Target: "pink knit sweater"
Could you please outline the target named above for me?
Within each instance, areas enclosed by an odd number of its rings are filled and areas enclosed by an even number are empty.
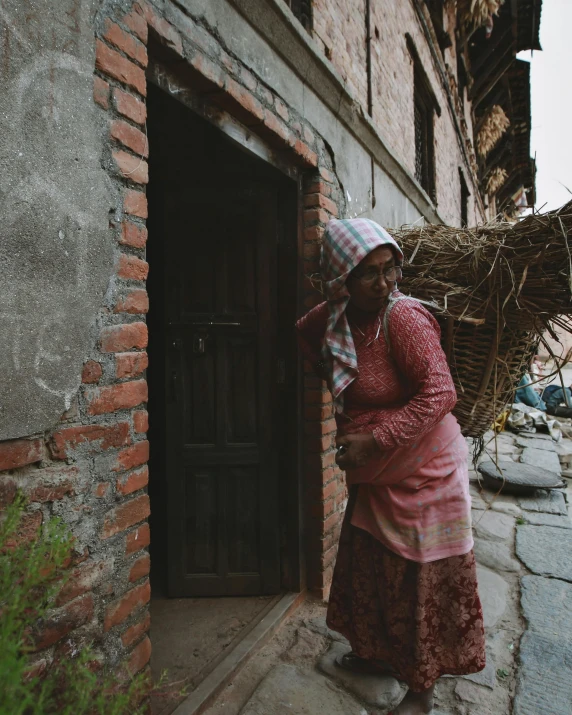
[[[336,417],[339,433],[372,432],[382,452],[381,456],[363,468],[347,471],[348,484],[359,484],[358,496],[352,517],[353,524],[366,530],[400,556],[419,562],[427,562],[468,552],[473,546],[470,517],[466,446],[455,418],[450,413],[456,402],[456,393],[441,344],[438,323],[419,303],[403,299],[393,307],[389,322],[390,354],[379,321],[384,315],[373,316],[348,307],[347,313],[356,349],[359,373],[357,378],[345,391],[344,413]],[[298,321],[300,343],[305,356],[314,366],[321,358],[321,349],[328,314],[327,303],[322,303]]]

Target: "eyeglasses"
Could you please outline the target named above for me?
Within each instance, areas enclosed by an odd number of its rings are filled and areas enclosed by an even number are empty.
[[[401,266],[392,266],[380,272],[373,269],[367,269],[364,273],[353,276],[363,285],[368,286],[372,285],[381,277],[383,277],[385,281],[390,282],[401,280],[402,276],[402,270]]]

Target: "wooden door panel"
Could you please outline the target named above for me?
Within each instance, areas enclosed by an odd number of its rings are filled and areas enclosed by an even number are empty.
[[[186,573],[192,575],[206,575],[217,576],[219,527],[218,467],[207,468],[203,467],[199,469],[189,469],[186,473],[186,560]]]
[[[256,336],[238,336],[227,340],[226,361],[226,378],[222,387],[225,398],[226,414],[226,444],[256,444],[258,439],[258,417],[257,413],[258,395],[257,375],[259,371],[258,360],[258,347]]]
[[[170,500],[170,536],[169,593],[173,596],[260,594],[278,592],[280,585],[278,502],[276,450],[277,389],[275,375],[277,310],[275,284],[277,240],[277,190],[260,186],[229,191],[195,192],[191,201],[171,193],[166,234],[169,238],[166,278],[170,300],[165,317],[168,323],[167,380],[172,384],[167,409],[168,472]]]
[[[191,333],[188,339],[184,341],[183,370],[183,379],[184,441],[190,445],[215,445],[217,440],[216,385],[216,352],[213,345],[211,336],[201,338],[201,334]],[[199,340],[205,340],[205,353],[195,353],[195,342]]]
[[[260,573],[260,547],[259,470],[254,466],[236,466],[228,469],[226,483],[226,502],[227,506],[226,533],[228,548],[228,568],[230,573]]]
[[[256,314],[257,306],[256,285],[257,281],[256,262],[256,246],[253,240],[254,236],[252,229],[248,232],[244,229],[247,227],[238,225],[238,230],[233,231],[233,236],[226,242],[225,261],[227,290],[225,295],[226,301],[225,312],[237,314]],[[245,217],[241,217],[244,222]]]

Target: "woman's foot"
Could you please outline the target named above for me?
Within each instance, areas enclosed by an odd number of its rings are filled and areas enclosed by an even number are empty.
[[[377,675],[388,675],[393,677],[397,677],[390,664],[379,660],[370,660],[364,659],[358,656],[352,651],[351,651],[336,658],[336,665],[344,669],[355,673]]]
[[[409,691],[401,703],[397,707],[393,709],[391,715],[427,715],[433,711],[433,702],[434,686],[425,691],[416,693],[416,692]]]

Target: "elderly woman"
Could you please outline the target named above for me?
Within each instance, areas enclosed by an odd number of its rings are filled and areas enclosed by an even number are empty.
[[[485,667],[485,646],[482,609],[478,594],[470,516],[466,445],[452,412],[457,396],[441,345],[438,323],[418,302],[397,292],[403,255],[393,238],[375,222],[366,219],[330,220],[322,245],[321,270],[327,298],[297,323],[302,350],[319,375],[326,379],[334,399],[337,425],[338,465],[346,471],[349,499],[340,539],[327,616],[328,625],[349,639],[352,650],[338,661],[340,667],[366,673],[390,673],[407,684],[410,690],[393,715],[431,713],[435,681],[443,674],[459,675],[478,672]]]

